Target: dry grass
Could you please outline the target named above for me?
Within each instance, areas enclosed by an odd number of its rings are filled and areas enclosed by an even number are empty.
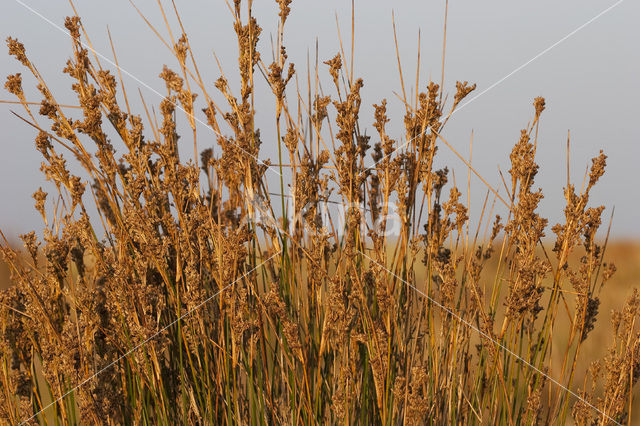
[[[613,294],[615,268],[607,261],[631,252],[599,242],[602,207],[591,207],[590,191],[605,171],[606,155],[596,155],[584,183],[566,183],[565,221],[552,227],[537,211],[543,193],[535,186],[537,135],[545,100],[536,97],[531,118],[509,156],[512,165],[501,189],[488,188],[480,225],[470,228],[467,206],[447,169],[434,169],[438,149],[450,149],[441,134],[448,119],[475,86],[461,81],[450,98],[436,82],[414,83],[426,91],[405,101],[404,135],[389,135],[385,100],[375,106],[375,136],[366,136],[360,111],[363,82],[353,74],[352,61],[341,52],[303,77],[287,59],[284,36],[290,1],[279,0],[280,20],[273,63],[266,64],[256,48],[262,30],[241,0],[230,4],[238,46],[238,88],[221,76],[215,83],[216,94],[199,71],[184,28],[167,28],[179,37],[161,40],[173,51],[178,68],[161,70],[167,94],[156,109],[145,99],[143,111],[132,111],[120,77],[95,56],[78,17],[67,18],[73,55],[64,70],[73,80],[80,109],[60,107],[20,42],[8,38],[9,51],[35,79],[42,98],[39,109],[23,94],[21,74],[10,75],[5,86],[25,108],[21,117],[37,130],[36,145],[44,159],[42,171],[56,193],[35,192],[34,198],[45,223],[42,242],[33,233],[22,235],[25,251],[20,255],[6,242],[1,248],[15,284],[0,294],[0,415],[11,423],[204,424],[325,424],[529,424],[574,421],[579,424],[631,423],[632,391],[640,373],[640,293]],[[261,135],[254,122],[256,109],[272,111],[277,135]],[[275,166],[258,160],[262,143],[277,143],[279,157]],[[255,79],[265,80],[274,94],[269,101],[255,97]],[[279,194],[268,186],[267,173],[279,173]],[[345,210],[324,214],[325,204],[338,200]],[[325,74],[329,83],[322,92],[315,76]],[[616,309],[612,328],[602,310]],[[194,159],[180,159],[183,145],[193,152]],[[82,174],[71,173],[67,160],[83,168]],[[622,285],[639,276],[629,267]],[[216,149],[200,146],[213,135]],[[290,187],[293,202],[287,208],[286,187]],[[178,121],[187,125],[180,139]]]

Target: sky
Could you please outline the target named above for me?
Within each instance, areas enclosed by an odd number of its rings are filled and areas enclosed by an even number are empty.
[[[473,134],[472,165],[486,180],[497,187],[501,186],[499,170],[506,174],[509,168],[509,152],[533,114],[533,98],[545,96],[547,108],[541,118],[537,157],[541,169],[535,183],[546,193],[539,210],[553,224],[561,220],[564,205],[563,187],[566,183],[566,136],[571,132],[570,177],[579,188],[590,161],[602,149],[608,156],[608,170],[592,193],[592,205],[605,205],[605,222],[616,207],[611,232],[616,239],[640,238],[640,143],[636,124],[640,111],[640,54],[638,50],[640,3],[632,1],[597,1],[585,0],[521,2],[452,0],[448,7],[444,82],[445,92],[454,95],[456,80],[477,83],[477,89],[447,125],[442,136],[467,158]],[[401,140],[403,107],[398,95],[402,90],[394,42],[393,23],[394,18],[406,91],[415,93],[418,40],[420,34],[420,91],[424,91],[429,80],[441,82],[444,1],[401,1],[355,0],[354,75],[363,78],[361,121],[370,136],[374,133],[372,104],[387,98],[391,131]],[[157,105],[165,88],[158,76],[164,64],[175,65],[169,53],[127,0],[94,1],[76,0],[76,6],[96,50],[112,60],[107,28],[111,34],[129,93],[141,93],[146,102]],[[19,105],[0,104],[0,228],[11,237],[43,226],[30,195],[41,186],[47,187],[39,170],[41,158],[34,145],[35,131],[10,113],[22,111]],[[73,14],[68,2],[45,0],[5,0],[0,18],[1,36],[19,38],[60,102],[73,103],[69,77],[60,73],[72,51],[67,33],[60,30],[66,16]],[[347,57],[351,53],[351,2],[343,0],[310,1],[294,0],[285,31],[288,59],[296,64],[301,84],[306,84],[307,56],[313,63],[317,44],[319,61],[330,59],[339,51],[338,24]],[[223,0],[175,0],[207,84],[211,87],[220,74],[213,52],[228,77],[236,71],[237,46],[234,42],[231,14]],[[257,118],[264,142],[261,158],[277,158],[272,114],[273,100],[264,81],[257,90]],[[276,1],[254,0],[254,13],[264,30],[258,47],[268,63],[278,21]],[[0,56],[0,76],[22,72],[27,93],[39,102],[25,71],[6,51]],[[466,183],[468,168],[444,145],[439,152],[439,161],[454,170],[457,179]],[[477,216],[487,189],[479,179],[471,177],[471,217]],[[138,0],[136,4],[163,35],[167,34],[155,2]],[[0,101],[14,100],[12,95],[0,88]],[[216,139],[203,131],[203,147]],[[325,65],[321,66],[324,82],[329,83]],[[134,98],[134,109],[142,104]]]

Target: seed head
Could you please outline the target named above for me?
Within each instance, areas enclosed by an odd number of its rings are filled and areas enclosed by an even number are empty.
[[[23,97],[22,81],[21,74],[17,73],[18,74],[9,75],[6,82],[4,87],[12,94],[18,97]]]

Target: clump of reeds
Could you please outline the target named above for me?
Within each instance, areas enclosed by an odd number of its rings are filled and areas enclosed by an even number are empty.
[[[56,193],[36,192],[33,199],[45,223],[42,241],[33,232],[21,236],[27,252],[21,255],[6,244],[1,248],[16,284],[0,294],[0,416],[11,423],[202,424],[307,424],[334,423],[357,424],[527,424],[562,422],[571,416],[580,424],[630,422],[632,389],[640,374],[640,341],[636,321],[640,313],[640,297],[635,291],[621,312],[613,315],[615,334],[605,360],[586,360],[581,350],[598,320],[599,293],[616,268],[604,262],[605,247],[596,238],[604,207],[589,207],[590,191],[605,171],[606,155],[596,157],[581,191],[567,181],[565,221],[550,228],[557,237],[551,253],[542,245],[549,223],[537,212],[543,193],[535,186],[537,134],[545,100],[535,98],[533,119],[513,148],[503,195],[489,187],[480,225],[470,236],[468,210],[447,168],[435,169],[437,152],[450,146],[441,134],[447,120],[475,86],[459,81],[450,105],[441,86],[431,81],[413,100],[405,97],[404,135],[389,135],[386,99],[375,105],[375,117],[360,117],[362,82],[346,65],[350,60],[341,53],[316,67],[316,74],[327,71],[334,87],[324,94],[308,78],[308,94],[289,86],[298,76],[286,53],[284,32],[291,1],[281,0],[274,60],[267,65],[257,50],[262,28],[240,0],[231,5],[238,48],[238,90],[223,75],[214,84],[224,102],[217,104],[198,68],[185,29],[178,25],[179,38],[162,39],[176,57],[178,68],[160,70],[167,91],[157,110],[131,111],[118,69],[111,71],[94,53],[78,16],[66,19],[74,53],[65,66],[79,103],[74,109],[61,106],[18,40],[8,38],[9,51],[34,78],[42,98],[38,110],[24,96],[21,73],[9,76],[5,86],[25,108],[23,119],[36,130],[36,147],[43,155],[42,171]],[[267,101],[255,99],[255,76],[263,76],[272,90],[277,135],[264,136],[255,126],[255,107],[267,108]],[[262,145],[277,138],[278,164],[258,160]],[[280,195],[267,187],[269,168],[280,173]],[[185,139],[192,139],[194,156],[186,161],[178,154]],[[325,214],[332,199],[345,206],[339,213]],[[82,168],[82,175],[74,175],[66,163],[70,159]],[[286,207],[285,179],[290,180],[292,203]],[[552,354],[562,353],[561,368],[552,368]],[[190,133],[178,135],[178,120],[184,120]],[[213,133],[217,147],[199,147]],[[377,135],[362,133],[371,118]],[[584,254],[577,264],[569,260],[580,249]],[[493,216],[496,202],[506,213]]]

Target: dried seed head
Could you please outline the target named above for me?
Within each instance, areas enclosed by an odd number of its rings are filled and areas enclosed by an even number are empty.
[[[380,105],[375,104],[373,105],[375,110],[374,115],[375,120],[374,127],[379,133],[383,133],[386,125],[390,120],[387,116],[386,111],[386,107],[387,103],[386,99],[383,99]]]
[[[276,2],[279,6],[280,8],[279,17],[281,18],[281,22],[285,22],[291,10],[290,6],[289,6],[292,2],[292,0],[276,0]]]
[[[533,184],[536,175],[538,171],[538,166],[535,162],[535,156],[534,147],[530,140],[528,132],[523,129],[519,140],[514,147],[510,156],[512,167],[509,171],[512,177],[514,191],[516,182],[520,182],[520,191],[526,191],[530,189]]]
[[[459,104],[459,102],[463,100],[470,93],[476,89],[476,84],[468,85],[467,81],[462,82],[456,81],[456,87],[457,91],[454,97],[454,107]]]
[[[43,188],[39,188],[39,190],[35,192],[32,196],[33,199],[34,197],[35,203],[35,207],[42,216],[44,219],[46,216],[44,207],[47,195],[48,194],[41,189]]]
[[[65,22],[65,29],[66,27],[69,31],[72,38],[77,39],[80,37],[80,19],[77,15],[72,17],[66,17]]]
[[[56,106],[48,101],[49,100],[44,99],[41,103],[41,106],[39,110],[39,114],[43,116],[45,116],[51,119],[56,119],[57,114],[57,110]]]
[[[283,71],[282,67],[279,63],[273,62],[269,67],[269,72],[267,77],[269,83],[278,103],[278,109],[277,113],[279,117],[281,108],[281,104],[283,100],[286,87],[289,82],[295,73],[295,68],[293,63],[289,64],[288,72],[286,77],[283,77],[282,72]]]
[[[12,94],[18,97],[23,97],[22,81],[21,74],[17,73],[18,74],[9,75],[6,82],[4,87]]]
[[[342,63],[340,54],[336,54],[333,58],[323,63],[330,66],[329,72],[332,77],[337,88],[339,84],[339,73],[342,67]]]
[[[292,127],[288,127],[286,135],[282,137],[282,139],[289,152],[293,154],[297,153],[298,140],[298,136],[296,130]]]
[[[589,297],[587,299],[586,307],[585,305],[584,322],[582,328],[581,341],[585,340],[590,332],[594,329],[597,319],[598,309],[601,301],[597,297],[593,298]]]
[[[314,125],[318,132],[321,130],[323,120],[327,117],[327,107],[331,100],[330,96],[321,97],[317,95],[313,103],[314,109],[314,113],[312,117],[312,121]]]
[[[40,245],[40,241],[38,243],[35,231],[28,232],[30,233],[20,235],[20,238],[23,240],[25,248],[28,250],[32,258],[33,262],[37,265],[38,249]]]
[[[81,203],[82,196],[85,190],[85,184],[81,182],[80,177],[76,176],[72,176],[70,179],[71,185],[72,205],[72,210],[79,204]]]
[[[186,34],[182,34],[180,38],[174,47],[174,51],[177,58],[180,64],[184,66],[186,59],[188,51],[188,42]]]
[[[589,177],[589,188],[596,184],[605,171],[606,163],[607,156],[606,156],[601,149],[599,156],[592,159],[592,166],[590,170]]]
[[[533,104],[535,109],[535,117],[537,120],[545,108],[545,99],[542,97],[536,97]]]
[[[182,78],[178,76],[178,74],[171,70],[164,64],[163,69],[164,70],[160,73],[159,77],[164,80],[168,91],[181,92],[184,82]]]
[[[27,59],[26,52],[24,45],[16,39],[9,37],[6,40],[9,51],[9,55],[13,56],[20,62],[25,66],[29,67],[29,60]]]
[[[262,29],[258,24],[254,17],[250,17],[248,23],[243,26],[238,20],[234,25],[238,40],[239,48],[239,68],[241,80],[241,99],[246,102],[252,89],[251,75],[254,67],[260,60],[260,56],[256,48]]]

